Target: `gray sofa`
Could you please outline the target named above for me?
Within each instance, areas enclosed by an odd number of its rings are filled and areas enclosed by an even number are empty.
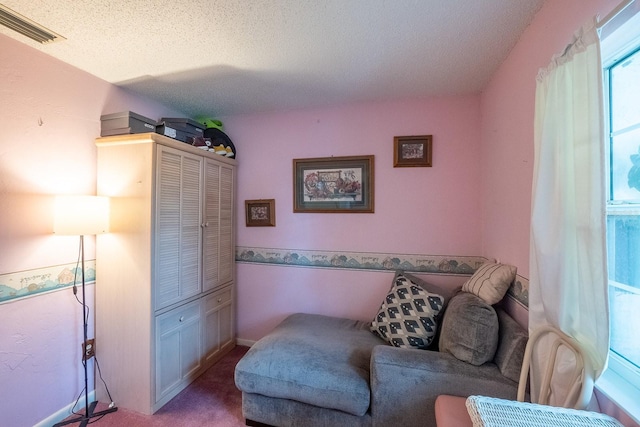
[[[435,426],[434,403],[439,394],[466,396],[477,394],[516,399],[517,382],[527,337],[526,331],[503,311],[487,304],[471,293],[460,292],[451,299],[442,319],[439,337],[429,349],[398,348],[371,332],[371,323],[341,318],[301,313],[290,315],[269,334],[254,344],[236,366],[235,381],[242,394],[243,413],[248,425],[299,426]]]

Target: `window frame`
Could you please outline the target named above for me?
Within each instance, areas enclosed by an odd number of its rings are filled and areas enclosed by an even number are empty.
[[[640,20],[640,13],[621,26],[621,30],[613,46],[608,46],[608,52],[604,48],[602,53],[604,100],[606,132],[606,138],[604,152],[607,165],[606,169],[607,189],[606,216],[619,214],[637,215],[640,211],[640,203],[617,203],[613,200],[612,193],[611,173],[613,159],[611,152],[614,135],[611,131],[612,122],[611,105],[611,69],[640,51],[640,32],[634,30],[634,24],[630,22]],[[598,390],[622,408],[635,422],[640,423],[640,368],[625,359],[610,348],[608,365],[596,384]],[[608,288],[612,285],[608,282]]]

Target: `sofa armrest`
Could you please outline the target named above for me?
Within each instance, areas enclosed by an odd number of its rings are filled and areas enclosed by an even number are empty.
[[[371,412],[374,426],[436,426],[434,407],[437,396],[443,394],[466,396],[477,394],[516,400],[518,384],[502,375],[496,365],[491,362],[476,366],[461,361],[449,354],[435,351],[407,349],[388,346],[376,346],[372,352],[370,379],[372,397]]]

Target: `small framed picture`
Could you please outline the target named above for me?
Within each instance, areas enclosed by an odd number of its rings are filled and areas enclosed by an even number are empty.
[[[423,135],[421,136],[400,136],[394,137],[394,167],[432,167],[432,135]]]
[[[275,199],[261,199],[259,200],[245,200],[246,220],[246,226],[276,226],[275,213]]]

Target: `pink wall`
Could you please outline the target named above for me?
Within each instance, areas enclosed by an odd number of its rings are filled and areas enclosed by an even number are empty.
[[[529,236],[534,147],[533,142],[533,129],[536,77],[539,69],[547,67],[554,55],[560,53],[571,40],[573,33],[596,14],[606,16],[621,0],[565,0],[561,1],[547,1],[492,79],[481,98],[482,123],[481,127],[482,199],[482,228],[483,254],[492,256],[517,266],[520,274],[529,278]]]
[[[419,101],[404,101],[224,118],[226,129],[238,148],[238,245],[281,248],[429,254],[484,255],[517,265],[521,275],[528,278],[530,196],[533,161],[533,106],[536,72],[569,42],[572,32],[595,13],[607,14],[619,0],[566,0],[548,1],[481,96],[435,98]],[[53,194],[95,192],[95,149],[92,141],[99,133],[99,115],[129,109],[153,118],[181,114],[127,93],[0,34],[0,251],[0,274],[74,262],[77,249],[76,239],[50,236],[50,209]],[[81,324],[71,292],[67,290],[0,305],[0,425],[30,426],[69,404],[81,389],[81,366],[77,358]],[[391,273],[332,270],[238,264],[238,338],[252,341],[261,337],[286,315],[297,310],[370,320],[390,283]],[[292,158],[371,154],[376,156],[376,214],[293,214],[292,209]],[[393,135],[434,134],[434,166],[430,168],[392,168]],[[244,199],[276,198],[277,226],[246,228],[244,224]],[[438,276],[427,279],[453,287],[464,278]],[[92,242],[89,238],[88,258],[94,257]]]
[[[506,60],[495,74],[481,98],[482,124],[481,128],[482,150],[482,229],[483,255],[489,254],[501,260],[518,266],[520,274],[529,278],[529,249],[530,207],[534,153],[533,130],[536,77],[539,69],[547,67],[554,55],[559,54],[570,41],[574,32],[595,15],[605,16],[619,4],[621,0],[565,0],[561,1],[547,1],[523,35]],[[627,426],[638,426],[631,418],[601,393],[597,393],[599,402],[604,411],[618,418]]]
[[[479,97],[470,96],[369,104],[284,113],[232,117],[224,119],[225,128],[238,149],[238,245],[273,248],[424,254],[478,255],[480,250],[480,185]],[[353,272],[238,264],[238,337],[253,340],[260,338],[287,314],[297,311],[308,311],[371,320],[391,282],[391,273]],[[375,154],[375,214],[327,214],[293,213],[292,158]],[[433,134],[433,168],[393,168],[393,136]],[[244,199],[276,198],[276,227],[244,227]],[[434,278],[435,281],[452,281],[446,278]]]
[[[0,274],[4,274],[76,262],[79,238],[52,236],[52,201],[55,194],[95,194],[96,179],[94,138],[99,136],[100,115],[129,109],[153,118],[178,113],[131,95],[103,81],[60,62],[5,36],[0,35],[0,259]],[[82,366],[79,359],[82,336],[82,311],[69,288],[61,291],[10,302],[0,305],[0,426],[31,426],[55,413],[75,400],[83,387]],[[87,238],[87,260],[95,257],[93,238]],[[90,286],[88,299],[92,307],[94,286]]]

